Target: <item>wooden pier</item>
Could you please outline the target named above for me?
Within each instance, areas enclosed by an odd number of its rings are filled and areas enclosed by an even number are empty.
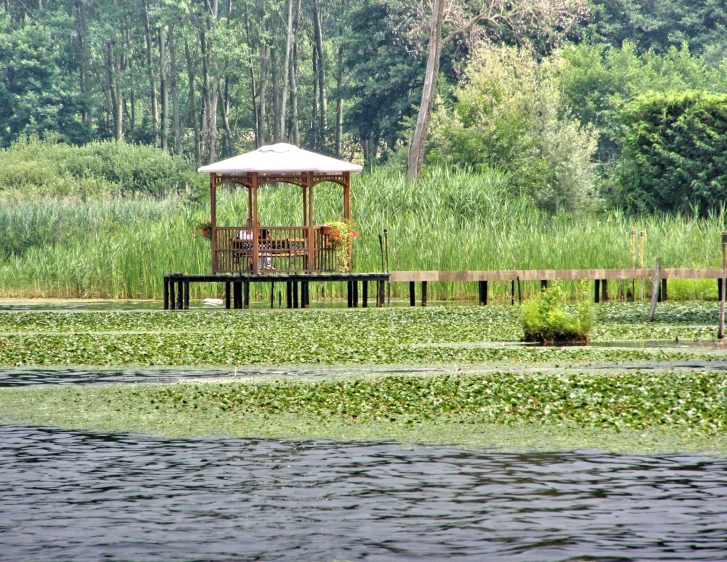
[[[552,281],[567,280],[572,281],[585,280],[594,282],[594,302],[609,301],[607,280],[653,280],[655,272],[655,268],[641,268],[637,269],[578,269],[556,270],[500,270],[478,271],[391,271],[389,282],[409,283],[410,306],[416,306],[416,282],[421,283],[421,305],[427,306],[427,287],[429,282],[478,282],[479,305],[488,304],[488,294],[489,282],[511,282],[511,303],[515,303],[516,285],[520,295],[519,283],[527,281],[539,281],[543,289]],[[660,284],[658,298],[660,302],[667,301],[668,279],[716,279],[719,298],[723,272],[721,268],[662,268],[660,272]]]
[[[566,280],[571,281],[585,280],[594,282],[594,303],[609,301],[607,280],[653,280],[656,269],[638,269],[505,270],[495,271],[393,271],[389,273],[374,273],[282,274],[278,273],[262,274],[235,273],[225,274],[194,274],[170,273],[164,276],[164,309],[189,309],[190,283],[225,283],[225,308],[243,309],[249,307],[250,283],[271,283],[271,307],[274,303],[274,285],[280,283],[285,284],[285,302],[287,308],[309,308],[310,283],[347,282],[347,299],[349,307],[368,307],[369,289],[373,289],[376,307],[385,307],[386,283],[409,283],[409,306],[416,306],[416,284],[420,283],[421,305],[426,307],[428,284],[432,282],[478,282],[478,301],[480,305],[488,305],[489,282],[509,282],[511,286],[511,303],[515,304],[520,282],[540,282],[541,288],[546,288],[550,281]],[[716,279],[717,297],[721,296],[722,268],[691,269],[687,268],[665,268],[660,270],[659,302],[666,301],[668,297],[668,280],[673,279]]]
[[[348,307],[358,307],[360,300],[362,308],[368,307],[370,283],[374,293],[376,306],[381,307],[385,306],[385,285],[391,275],[387,273],[341,273],[319,274],[248,274],[244,273],[224,274],[197,274],[169,273],[164,276],[164,310],[183,310],[189,308],[190,294],[190,284],[195,283],[225,283],[225,308],[244,309],[249,308],[250,298],[250,284],[255,283],[269,283],[271,287],[270,299],[272,308],[274,304],[274,290],[276,284],[285,284],[285,300],[287,308],[308,308],[310,303],[310,283],[347,282]],[[359,282],[361,289],[359,300]]]

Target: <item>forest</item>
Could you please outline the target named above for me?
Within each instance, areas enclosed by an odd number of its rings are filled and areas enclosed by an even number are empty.
[[[362,232],[360,266],[376,267],[376,234],[388,227],[395,237],[398,268],[596,267],[625,266],[629,259],[625,231],[650,225],[647,259],[670,256],[670,266],[712,266],[718,252],[698,246],[705,230],[723,228],[722,209],[727,190],[727,1],[543,0],[122,0],[0,0],[0,282],[6,295],[155,296],[160,291],[157,279],[165,269],[204,270],[208,252],[200,240],[189,246],[183,235],[205,218],[204,179],[193,172],[197,166],[275,142],[286,142],[365,165],[366,173],[356,180],[353,207]],[[272,222],[288,214],[284,189],[266,195]],[[139,263],[133,244],[152,244],[153,265]],[[471,249],[459,262],[445,252],[455,238]],[[95,256],[88,238],[101,232],[112,246]],[[231,221],[243,199],[233,192],[226,195]],[[605,236],[624,250],[616,257],[599,243]],[[423,253],[418,228],[437,235]],[[110,282],[93,278],[93,271],[119,271]],[[549,252],[533,251],[525,241],[536,238]],[[178,248],[161,248],[170,231]],[[335,212],[324,195],[319,213]],[[571,254],[555,248],[578,241]],[[141,228],[146,241],[134,238]]]

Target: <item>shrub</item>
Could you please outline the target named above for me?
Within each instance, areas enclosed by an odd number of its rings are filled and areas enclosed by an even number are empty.
[[[721,208],[727,196],[727,95],[717,95],[697,91],[678,93],[651,93],[639,97],[626,107],[622,114],[622,120],[625,130],[623,150],[619,176],[619,203],[632,211],[698,213],[704,215],[717,207]]]
[[[431,150],[428,156],[429,162],[448,164],[475,169],[498,168],[509,174],[513,188],[529,196],[542,208],[552,213],[582,209],[593,203],[595,175],[592,159],[596,146],[596,136],[592,127],[582,127],[579,122],[570,117],[555,77],[555,68],[563,61],[556,56],[549,62],[540,64],[527,51],[509,47],[484,47],[475,51],[465,71],[465,77],[455,91],[456,102],[452,108],[440,107],[433,120]]]
[[[43,140],[31,137],[19,140],[8,149],[0,150],[0,192],[20,192],[26,195],[31,193],[55,197],[76,196],[84,198],[110,195],[149,195],[160,197],[172,193],[180,193],[191,187],[201,189],[206,179],[196,172],[187,160],[167,154],[157,148],[112,141],[90,143],[79,147],[55,142],[54,138]]]
[[[565,306],[563,292],[558,285],[546,290],[534,299],[524,302],[521,315],[524,332],[524,341],[544,344],[563,343],[588,343],[593,320],[592,305],[587,295],[582,295],[577,304],[575,313],[568,311]]]

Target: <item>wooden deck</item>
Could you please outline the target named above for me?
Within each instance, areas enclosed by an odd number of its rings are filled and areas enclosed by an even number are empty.
[[[479,304],[486,305],[488,301],[488,282],[511,282],[511,301],[514,305],[516,282],[540,281],[542,288],[550,281],[565,280],[572,281],[583,280],[594,281],[594,302],[609,300],[607,280],[645,280],[654,278],[655,269],[645,268],[641,269],[588,269],[542,270],[460,271],[394,271],[387,273],[293,273],[267,272],[255,274],[248,272],[205,274],[170,273],[164,276],[164,309],[184,309],[189,307],[189,287],[191,283],[226,283],[225,308],[247,308],[249,304],[249,288],[251,283],[271,283],[271,298],[275,283],[285,283],[287,308],[307,308],[309,304],[309,284],[313,282],[347,282],[348,307],[357,307],[359,302],[359,282],[361,286],[362,307],[368,307],[369,283],[376,283],[375,298],[377,307],[385,306],[385,282],[399,283],[409,282],[410,307],[416,305],[416,282],[421,284],[421,305],[427,306],[427,287],[429,282],[478,282]],[[667,282],[671,279],[716,279],[718,299],[720,294],[722,268],[664,268],[660,273],[659,301],[667,300]]]
[[[653,279],[655,270],[651,268],[642,269],[584,269],[550,270],[451,271],[390,271],[390,282],[429,282],[506,281],[538,281],[573,280],[630,280]],[[719,279],[722,275],[721,268],[688,269],[678,268],[670,269],[665,268],[661,270],[661,279],[703,279],[707,278]]]

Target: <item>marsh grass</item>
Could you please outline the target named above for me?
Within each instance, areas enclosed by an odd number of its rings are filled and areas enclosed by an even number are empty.
[[[527,199],[511,195],[507,177],[494,171],[476,174],[431,169],[419,184],[408,184],[402,176],[383,171],[354,178],[351,205],[361,233],[354,246],[354,271],[380,271],[382,266],[378,235],[388,228],[390,269],[395,270],[481,270],[514,269],[622,268],[631,266],[630,229],[646,230],[645,265],[649,266],[660,256],[665,267],[716,267],[720,261],[719,234],[726,226],[720,216],[697,220],[680,216],[629,218],[617,212],[593,216],[560,215],[553,217],[537,210]],[[210,269],[209,242],[194,236],[194,226],[208,218],[208,205],[186,197],[104,199],[50,198],[40,194],[21,199],[5,197],[0,205],[0,297],[70,297],[161,298],[163,275],[168,272],[207,273]],[[302,222],[300,188],[289,186],[271,186],[261,190],[259,207],[262,224],[288,225]],[[219,190],[218,224],[238,226],[246,215],[247,194],[232,187]],[[315,211],[317,224],[336,219],[342,207],[341,188],[325,184],[316,190]],[[671,281],[668,292],[671,299],[717,297],[714,281]],[[475,299],[477,294],[476,283],[436,283],[430,289],[430,299]],[[343,294],[344,286],[315,287],[311,296],[315,299],[335,298]],[[193,285],[193,297],[222,296],[222,285]],[[494,300],[509,298],[509,283],[496,283],[489,291]],[[610,288],[612,296],[630,290],[626,283],[613,283]],[[537,284],[523,283],[526,297],[539,291]],[[407,287],[393,285],[393,298],[404,297]],[[269,287],[257,287],[256,299],[268,298]],[[567,293],[576,294],[578,283],[563,285]]]

